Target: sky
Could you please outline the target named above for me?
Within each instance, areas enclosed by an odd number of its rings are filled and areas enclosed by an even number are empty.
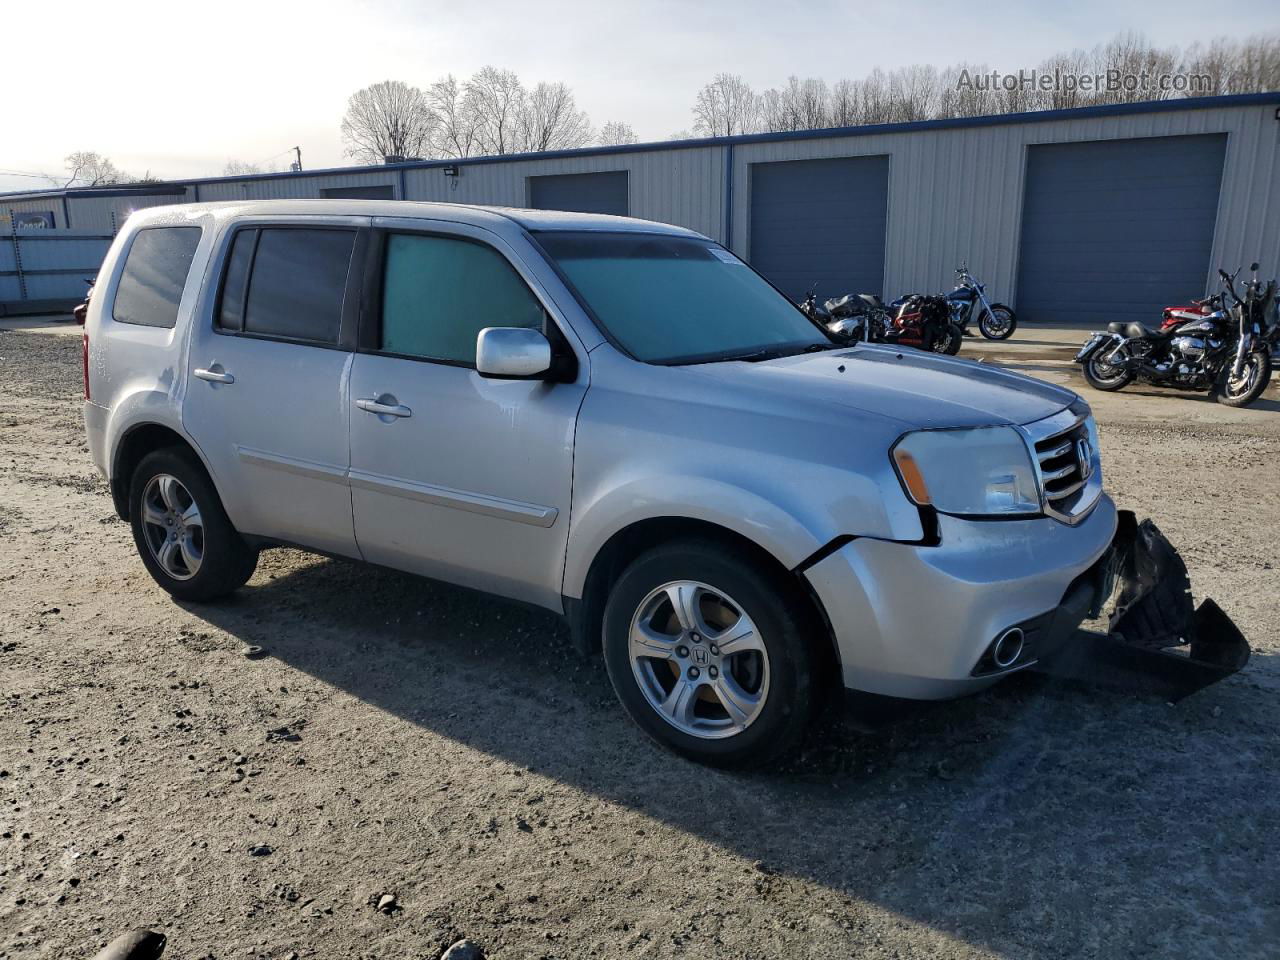
[[[1162,0],[1081,0],[1055,5],[997,0],[980,5],[924,0],[858,2],[751,0],[594,0],[474,0],[458,3],[399,0],[227,0],[198,4],[183,0],[122,0],[116,2],[0,0],[6,66],[0,126],[0,191],[47,186],[47,182],[16,173],[60,173],[65,156],[76,149],[100,152],[131,173],[176,178],[220,175],[232,159],[285,169],[296,144],[308,169],[346,165],[339,128],[348,95],[371,83],[392,78],[423,87],[450,72],[461,79],[488,64],[513,70],[527,83],[565,81],[597,126],[614,119],[629,122],[642,141],[663,139],[692,126],[691,107],[697,90],[718,72],[740,73],[758,90],[783,84],[791,74],[836,80],[914,63],[982,62],[1006,71],[1029,67],[1056,51],[1092,47],[1125,30],[1137,30],[1156,44],[1179,44],[1280,28],[1280,5],[1271,0]]]

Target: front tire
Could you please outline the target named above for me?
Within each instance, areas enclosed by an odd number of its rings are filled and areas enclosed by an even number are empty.
[[[961,348],[963,337],[963,330],[958,324],[948,323],[944,328],[943,332],[937,335],[932,344],[932,352],[938,353],[950,356],[955,356]]]
[[[1222,404],[1233,407],[1244,407],[1253,403],[1263,392],[1269,383],[1272,372],[1272,365],[1269,352],[1265,350],[1255,350],[1246,357],[1240,381],[1231,380],[1231,364],[1225,366],[1219,383],[1216,398]]]
[[[719,767],[736,768],[769,766],[797,751],[814,716],[812,623],[797,589],[765,566],[711,541],[687,540],[656,547],[639,556],[614,583],[604,610],[603,638],[606,667],[618,697],[635,723],[656,742],[688,759]]]
[[[1133,381],[1135,375],[1125,367],[1105,363],[1101,359],[1097,351],[1084,361],[1082,370],[1085,380],[1095,389],[1106,392],[1118,391]]]
[[[244,584],[254,572],[259,554],[235,531],[202,464],[190,453],[179,448],[167,448],[152,452],[142,459],[131,478],[129,501],[130,521],[137,550],[152,577],[166,591],[180,600],[206,601],[225,596]]]
[[[991,311],[983,311],[978,323],[980,331],[984,337],[990,340],[1004,340],[1012,336],[1017,326],[1016,316],[1013,310],[1003,304],[997,303],[991,305]]]

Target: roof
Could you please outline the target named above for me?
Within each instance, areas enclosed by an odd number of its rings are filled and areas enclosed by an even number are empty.
[[[178,214],[185,218],[194,218],[207,213],[221,220],[237,216],[349,216],[445,220],[495,229],[514,223],[530,231],[597,231],[658,233],[677,236],[702,237],[698,233],[678,226],[635,218],[610,215],[424,201],[336,199],[297,199],[243,200],[177,204],[144,208],[133,215],[140,222],[167,217]]]
[[[1092,106],[1076,108],[831,128],[668,141],[516,154],[403,162],[399,163],[313,169],[302,171],[199,178],[165,181],[167,185],[196,185],[221,182],[247,182],[315,176],[360,174],[364,173],[608,155],[829,138],[852,137],[978,127],[1028,124],[1101,117],[1280,104],[1280,91],[1259,93],[1188,98]],[[70,188],[64,191],[16,191],[0,194],[0,198],[66,195],[70,197],[105,196],[107,192],[127,188],[116,186],[104,188]]]

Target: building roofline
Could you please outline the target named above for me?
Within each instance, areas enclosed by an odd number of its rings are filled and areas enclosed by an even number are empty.
[[[1025,124],[1101,117],[1280,104],[1280,91],[1269,92],[1163,100],[1014,113],[792,131],[666,141],[463,158],[449,158],[360,166],[320,168],[312,170],[183,179],[132,188],[122,186],[110,188],[73,188],[33,193],[19,191],[0,193],[0,198],[89,197],[180,194],[183,189],[162,189],[231,182],[253,182],[316,176],[354,175],[410,170],[587,157],[831,138],[844,138],[937,130]]]

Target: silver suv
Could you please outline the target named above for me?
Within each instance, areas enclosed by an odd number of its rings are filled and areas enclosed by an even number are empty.
[[[85,420],[91,451],[154,579],[178,599],[213,601],[247,582],[262,548],[286,544],[384,565],[546,607],[566,616],[583,651],[600,650],[620,700],[641,729],[680,754],[723,766],[766,763],[796,748],[820,701],[843,688],[921,700],[965,694],[1029,665],[1070,634],[1094,599],[1093,573],[1112,541],[1117,511],[1102,489],[1095,430],[1087,405],[1070,391],[974,363],[875,346],[840,347],[731,251],[689,230],[624,218],[440,204],[363,201],[269,201],[156,208],[132,215],[104,262],[85,328]]]

